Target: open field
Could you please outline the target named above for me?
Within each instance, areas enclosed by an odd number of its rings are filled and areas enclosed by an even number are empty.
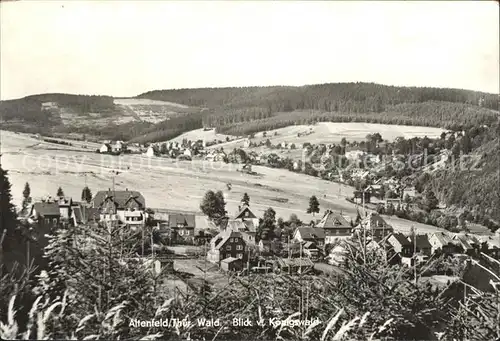
[[[227,135],[223,134],[217,134],[214,129],[209,130],[205,131],[202,127],[202,129],[198,129],[194,130],[184,133],[173,139],[169,140],[175,142],[180,142],[184,139],[195,141],[199,140],[210,141],[217,140],[226,141],[226,137],[234,138],[234,136]]]
[[[188,106],[176,103],[154,100],[147,99],[125,98],[115,98],[113,103],[120,105],[155,105],[170,106],[180,108],[188,108]]]
[[[326,208],[341,211],[348,219],[355,219],[357,207],[344,199],[353,195],[353,188],[348,186],[280,169],[275,169],[259,166],[252,168],[260,175],[254,176],[237,172],[235,164],[213,163],[205,161],[179,162],[175,160],[163,158],[149,158],[139,155],[111,156],[69,149],[64,146],[50,144],[50,148],[38,140],[25,135],[1,131],[2,167],[8,171],[11,184],[14,203],[19,206],[22,200],[22,193],[25,182],[30,182],[32,195],[35,200],[47,195],[55,195],[59,186],[63,188],[65,195],[80,199],[82,188],[87,184],[93,193],[113,187],[113,171],[119,171],[115,178],[115,189],[120,190],[128,189],[141,191],[145,197],[147,206],[151,207],[200,212],[199,205],[205,192],[209,190],[223,190],[227,203],[226,209],[231,216],[237,211],[243,193],[248,193],[250,197],[250,205],[257,215],[261,216],[268,207],[273,207],[279,217],[286,219],[293,213],[306,222],[321,216]],[[395,228],[407,232],[413,224],[422,232],[439,230],[434,227],[410,222],[391,216],[390,222]],[[310,195],[315,195],[319,198],[321,213],[314,217],[306,212]],[[230,191],[227,186],[229,182],[232,186]]]
[[[367,134],[380,133],[383,139],[391,141],[400,136],[407,138],[428,136],[429,138],[438,137],[445,130],[440,128],[413,126],[395,125],[360,123],[344,123],[322,122],[315,125],[295,125],[266,132],[268,136],[264,137],[262,132],[257,133],[252,141],[257,143],[269,139],[274,145],[283,142],[299,144],[306,142],[314,144],[326,143],[324,144],[339,143],[344,136],[348,141],[364,141]],[[243,147],[243,140],[238,140],[219,145],[227,148]],[[304,134],[298,138],[298,133]]]
[[[185,105],[171,102],[161,101],[146,99],[124,98],[116,98],[114,101],[115,105],[119,106],[123,112],[133,117],[137,120],[155,123],[162,121],[169,118],[192,112],[199,112],[200,108],[191,108]]]

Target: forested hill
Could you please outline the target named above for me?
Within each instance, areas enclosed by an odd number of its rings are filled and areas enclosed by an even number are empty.
[[[211,112],[203,117],[204,125],[215,127],[221,132],[238,135],[252,133],[258,131],[277,128],[296,123],[312,123],[320,121],[348,122],[353,121],[378,123],[434,126],[457,130],[481,124],[491,124],[498,119],[498,95],[468,90],[418,87],[399,87],[368,83],[333,83],[331,84],[309,85],[299,87],[283,86],[259,87],[185,89],[171,90],[156,90],[139,95],[138,98],[161,100],[209,108]]]
[[[137,97],[176,102],[192,106],[222,107],[231,108],[260,107],[268,109],[272,112],[307,109],[329,111],[379,111],[384,111],[386,106],[404,103],[420,103],[430,101],[440,101],[478,105],[498,111],[498,95],[474,91],[457,89],[420,87],[403,87],[389,86],[372,83],[331,83],[329,84],[309,85],[298,87],[284,86],[225,88],[209,88],[166,90],[157,90],[144,93]]]
[[[30,96],[20,99],[0,102],[0,124],[2,129],[48,134],[77,132],[95,136],[99,138],[131,140],[143,142],[154,142],[172,138],[186,131],[207,126],[216,128],[220,132],[233,135],[243,135],[295,124],[310,124],[323,121],[338,122],[360,122],[432,126],[460,130],[480,125],[490,125],[498,119],[498,95],[466,90],[433,88],[399,87],[368,83],[336,83],[295,87],[287,86],[158,90],[141,94],[134,99],[165,101],[164,109],[159,110],[160,104],[146,104],[137,108],[141,115],[122,105],[115,105],[113,97],[58,94],[46,94]],[[143,117],[147,112],[160,111],[159,117],[165,117],[163,122],[147,120]],[[188,109],[175,109],[169,103],[188,105]]]

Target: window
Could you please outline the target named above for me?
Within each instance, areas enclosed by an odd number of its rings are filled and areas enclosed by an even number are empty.
[[[233,243],[234,242],[234,238],[230,238],[230,242]]]
[[[243,254],[242,253],[238,253],[237,256],[237,258],[242,259],[243,258]]]
[[[49,218],[45,218],[45,223],[48,224],[50,223],[50,219]]]
[[[231,250],[231,246],[226,246],[226,250],[229,251]]]
[[[241,245],[237,245],[236,249],[239,250],[243,250],[243,246]]]
[[[57,224],[57,218],[53,218],[53,224]]]
[[[245,213],[245,217],[248,217],[249,216],[249,212],[247,210]]]
[[[184,231],[183,230],[179,230],[179,235],[181,235],[181,237],[184,233]]]

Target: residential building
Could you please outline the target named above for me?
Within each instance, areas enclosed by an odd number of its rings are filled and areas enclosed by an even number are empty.
[[[60,219],[63,220],[69,221],[71,217],[72,208],[77,205],[73,203],[72,198],[63,197],[59,197],[55,199],[59,207],[60,213]]]
[[[289,274],[303,273],[310,270],[315,266],[312,260],[306,257],[301,258],[278,258],[273,261],[273,267],[275,272]]]
[[[250,246],[252,245],[256,245],[256,232],[254,231],[242,231],[240,232],[244,241],[246,245]]]
[[[295,230],[293,237],[294,240],[301,243],[306,242],[314,242],[318,247],[323,248],[325,244],[325,232],[323,228],[304,227],[300,227]]]
[[[408,239],[414,251],[425,256],[430,256],[432,253],[432,245],[429,241],[427,234],[422,234],[418,235],[409,235]]]
[[[302,253],[307,257],[308,257],[314,261],[318,260],[321,253],[321,251],[316,244],[316,243],[310,241],[308,242],[303,243],[302,248]]]
[[[28,218],[28,222],[37,224],[39,229],[50,230],[59,227],[61,214],[58,203],[53,201],[46,201],[42,202],[37,202],[32,205]]]
[[[220,266],[221,270],[228,272],[235,271],[242,271],[244,266],[243,262],[244,261],[240,258],[229,257],[224,259],[220,262]]]
[[[154,156],[158,155],[157,149],[154,147],[156,146],[150,145],[147,149],[145,153],[145,156],[151,157],[155,157]]]
[[[456,246],[453,242],[452,238],[446,233],[442,232],[437,232],[432,234],[429,238],[429,242],[431,245],[431,253],[440,252],[447,254],[452,254],[456,252]]]
[[[70,220],[73,226],[77,226],[81,224],[85,224],[89,222],[98,222],[100,217],[99,218],[99,213],[97,209],[89,207],[83,204],[79,204],[73,207],[71,211],[71,215]]]
[[[195,214],[183,214],[177,213],[169,215],[168,226],[172,231],[175,231],[175,236],[185,240],[194,240],[194,231],[196,226],[195,219]]]
[[[468,234],[458,234],[453,237],[453,243],[462,250],[462,252],[469,255],[473,255],[478,254],[481,247],[481,243],[475,236]]]
[[[383,238],[388,236],[393,233],[393,229],[379,214],[375,212],[371,212],[368,216],[363,219],[354,229],[355,233],[359,237],[363,236],[366,228],[366,235],[376,240],[380,240]]]
[[[254,226],[254,230],[259,223],[259,220],[257,216],[252,212],[249,206],[245,205],[241,206],[243,207],[239,207],[239,209],[234,218],[234,220],[239,220],[245,222],[250,222],[253,224],[251,225],[247,223],[246,227],[247,226]]]
[[[248,138],[246,139],[245,140],[243,146],[245,148],[249,148],[250,146],[250,142],[251,142],[249,138]]]
[[[121,223],[129,225],[143,225],[146,219],[145,208],[145,200],[140,192],[127,190],[113,191],[109,189],[106,191],[98,191],[90,203],[91,207],[98,209],[100,214],[100,220],[104,222]]]
[[[370,203],[371,201],[371,193],[368,191],[365,192],[357,190],[353,192],[354,196],[353,199],[355,203],[363,204],[364,203]],[[364,200],[363,198],[364,196]]]
[[[385,207],[386,209],[392,205],[396,210],[399,206],[400,208],[402,204],[403,203],[401,198],[386,198],[385,201]]]
[[[110,145],[106,143],[102,144],[99,150],[100,153],[107,153],[111,152],[112,149]]]
[[[408,239],[408,238],[401,233],[392,233],[394,234],[390,235],[387,241],[391,246],[394,250],[397,253],[402,257],[412,257],[413,253],[413,248],[412,244]]]
[[[210,243],[210,249],[207,254],[207,259],[211,262],[219,264],[221,260],[231,257],[236,258],[243,259],[243,262],[247,260],[246,246],[241,234],[242,233],[231,231],[224,231],[213,237]]]
[[[315,226],[318,228],[323,228],[325,235],[325,244],[333,244],[336,240],[350,238],[352,235],[352,227],[348,221],[339,213],[335,213],[331,210],[327,210],[324,215],[320,222]]]

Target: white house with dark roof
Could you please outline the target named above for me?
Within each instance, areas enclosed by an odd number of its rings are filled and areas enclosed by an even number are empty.
[[[339,213],[336,213],[330,210],[327,210],[324,215],[320,222],[315,226],[318,228],[322,228],[325,233],[325,244],[334,244],[335,240],[342,239],[346,239],[352,237],[352,227],[348,221]]]
[[[140,225],[144,224],[146,219],[145,208],[145,200],[143,196],[140,192],[127,190],[113,191],[108,189],[108,191],[98,191],[90,203],[92,207],[98,209],[100,214],[100,220],[106,222],[117,222],[129,225]]]
[[[302,227],[298,227],[294,232],[293,236],[293,240],[302,243],[309,242],[313,242],[319,247],[323,247],[325,244],[325,232],[323,228]]]
[[[429,238],[429,242],[431,245],[431,252],[434,253],[438,251],[442,251],[444,253],[451,254],[455,252],[456,246],[453,241],[451,236],[444,232],[437,232],[432,234]]]

